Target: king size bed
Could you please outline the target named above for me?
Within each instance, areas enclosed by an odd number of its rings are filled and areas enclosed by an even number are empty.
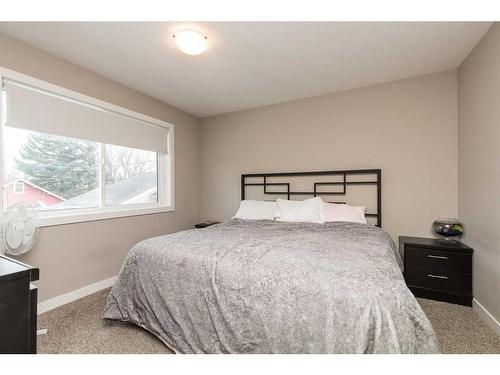
[[[107,299],[104,318],[131,322],[153,333],[176,353],[434,353],[438,351],[436,336],[430,323],[416,300],[405,284],[401,270],[401,259],[389,235],[380,228],[380,194],[377,190],[377,225],[341,221],[324,223],[234,219],[203,229],[193,229],[142,241],[130,250],[118,278]],[[349,184],[345,173],[354,171],[315,172],[343,175],[343,194]],[[247,184],[242,175],[242,199]],[[380,190],[380,170],[378,170],[376,185]],[[293,195],[289,185],[283,194]],[[264,177],[264,183],[251,186],[269,185]],[[320,195],[315,184],[314,195]]]

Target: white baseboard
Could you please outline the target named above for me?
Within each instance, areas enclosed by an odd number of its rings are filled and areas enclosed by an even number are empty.
[[[112,286],[117,280],[117,276],[113,276],[113,277],[88,285],[84,287],[39,303],[38,304],[38,314],[41,314],[76,300],[97,292],[105,289]]]
[[[473,299],[473,308],[488,325],[495,331],[498,336],[500,336],[500,324],[479,302],[475,299]]]

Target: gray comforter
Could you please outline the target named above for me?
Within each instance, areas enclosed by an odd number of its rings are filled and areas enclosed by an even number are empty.
[[[400,268],[401,260],[389,235],[379,228],[364,224],[344,223],[311,224],[299,223],[279,223],[268,221],[246,221],[235,219],[206,229],[190,230],[145,240],[131,249],[106,302],[104,318],[133,322],[156,335],[170,348],[179,353],[432,353],[438,350],[436,336],[425,314],[405,284]]]

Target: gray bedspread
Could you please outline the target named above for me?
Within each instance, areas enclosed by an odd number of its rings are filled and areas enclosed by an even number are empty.
[[[145,240],[131,249],[107,300],[103,318],[133,322],[156,335],[170,348],[179,353],[433,353],[438,351],[436,336],[430,323],[416,300],[406,286],[401,271],[401,260],[389,235],[379,228],[364,224],[346,223],[309,224],[303,223],[278,223],[270,221],[247,221],[234,219],[205,229],[190,230]]]

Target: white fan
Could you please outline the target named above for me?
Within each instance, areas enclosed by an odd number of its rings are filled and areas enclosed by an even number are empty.
[[[36,214],[31,206],[22,202],[7,207],[0,217],[0,251],[13,255],[19,255],[28,251],[32,248],[38,236],[37,218]]]

